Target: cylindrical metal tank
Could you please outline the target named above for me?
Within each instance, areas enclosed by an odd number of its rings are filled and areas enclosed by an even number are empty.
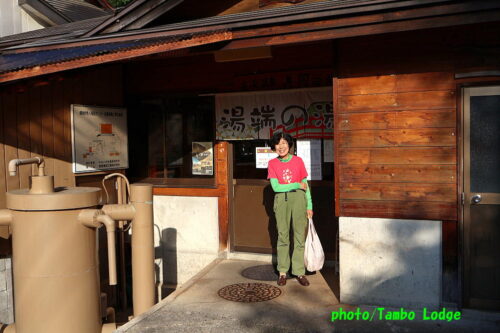
[[[78,217],[82,209],[94,207],[99,204],[100,188],[57,188],[52,192],[23,189],[7,192],[7,208],[11,209],[12,219],[11,226],[13,250],[13,266],[16,333],[101,333],[102,325],[100,315],[100,294],[96,245],[96,229],[88,227],[78,221]],[[35,178],[35,183],[42,180]]]

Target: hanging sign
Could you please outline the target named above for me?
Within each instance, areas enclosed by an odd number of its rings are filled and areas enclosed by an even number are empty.
[[[333,134],[333,120],[332,87],[294,90],[284,90],[268,92],[254,92],[216,95],[216,139],[227,140],[269,139],[275,132],[284,131],[296,138],[331,138]]]
[[[306,169],[308,173],[308,180],[322,180],[321,145],[321,140],[317,139],[302,139],[297,141],[297,155],[303,159]]]
[[[192,175],[213,175],[213,147],[212,142],[192,142]]]
[[[268,169],[268,164],[270,160],[277,157],[278,155],[277,153],[273,151],[270,147],[256,147],[256,168],[264,169]]]
[[[119,169],[124,169],[128,168],[128,161],[127,124],[126,109],[122,108],[102,107],[79,105],[71,105],[72,146],[73,168],[73,173],[80,173]]]

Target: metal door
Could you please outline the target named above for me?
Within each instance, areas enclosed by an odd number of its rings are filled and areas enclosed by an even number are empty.
[[[464,300],[467,307],[495,310],[500,310],[500,86],[491,86],[487,87],[478,87],[464,88],[463,94],[464,154],[464,193],[463,197],[464,207],[464,283]]]

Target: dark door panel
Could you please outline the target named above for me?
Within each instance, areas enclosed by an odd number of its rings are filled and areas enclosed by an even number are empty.
[[[277,236],[276,225],[273,211],[274,193],[268,180],[234,179],[233,243],[233,249],[237,251],[264,253],[275,253]],[[327,259],[333,259],[335,252],[335,242],[339,220],[334,216],[333,191],[333,181],[312,181],[311,187],[315,215],[313,219]]]
[[[464,266],[465,288],[465,304],[470,307],[493,310],[500,310],[500,145],[500,87],[477,87],[464,89],[464,242],[465,262]]]

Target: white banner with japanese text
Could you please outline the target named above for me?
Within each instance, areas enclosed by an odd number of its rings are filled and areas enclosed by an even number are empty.
[[[333,120],[332,87],[321,87],[296,90],[288,90],[219,94],[215,95],[216,111],[216,139],[223,140],[269,139],[275,132],[284,131],[296,138],[333,138]]]

